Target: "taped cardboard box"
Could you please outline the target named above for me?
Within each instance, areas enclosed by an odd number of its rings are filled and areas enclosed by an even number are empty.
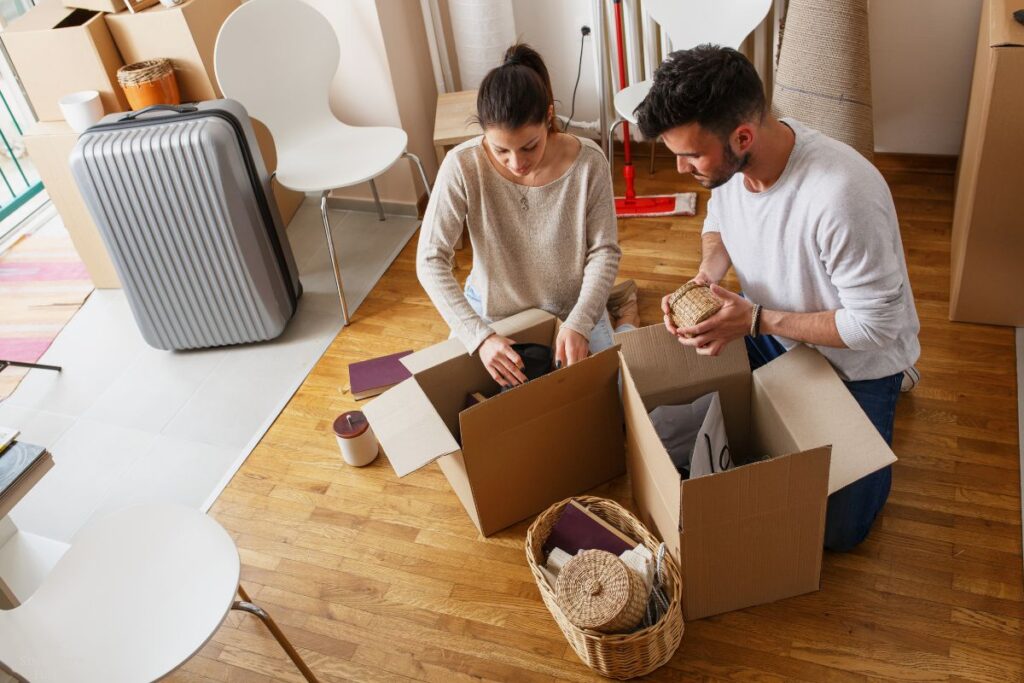
[[[468,394],[491,391],[495,385],[477,356],[469,356],[458,339],[451,339],[401,359],[414,375],[367,404],[364,411],[394,470],[401,478],[436,460],[477,528],[485,537],[546,509],[552,503],[590,489],[624,473],[622,414],[618,388],[619,359],[616,346],[574,365],[549,374],[462,411]],[[494,330],[521,343],[554,344],[560,321],[544,311],[530,310],[494,324]]]
[[[39,121],[62,121],[64,117],[57,103],[62,96],[81,90],[98,90],[105,113],[128,110],[127,101],[117,81],[116,72],[124,63],[104,22],[103,15],[94,11],[67,8],[55,0],[43,0],[4,29],[2,38],[12,63]]]
[[[818,590],[819,586],[827,495],[897,460],[823,355],[801,345],[751,374],[743,341],[731,343],[715,358],[698,356],[693,349],[680,345],[660,324],[614,336],[621,349],[627,461],[634,499],[642,521],[663,540],[680,563],[684,579],[683,603],[685,619],[696,619]],[[690,480],[682,480],[655,431],[648,412],[659,406],[689,403],[712,390],[719,393],[733,459],[744,466]]]

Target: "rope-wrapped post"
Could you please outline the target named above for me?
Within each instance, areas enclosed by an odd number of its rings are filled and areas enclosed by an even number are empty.
[[[848,144],[870,160],[874,150],[867,0],[789,0],[779,55],[772,102],[773,113],[777,116],[790,116],[829,136]]]

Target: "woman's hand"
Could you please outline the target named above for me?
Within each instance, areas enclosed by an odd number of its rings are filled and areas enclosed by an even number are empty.
[[[555,355],[556,367],[564,367],[572,365],[586,358],[589,354],[589,345],[587,339],[582,335],[575,331],[563,326],[560,329],[556,339],[556,351]]]
[[[488,372],[497,383],[503,387],[525,383],[527,379],[522,369],[523,365],[521,358],[512,348],[513,340],[499,335],[495,333],[485,339],[479,348],[478,353],[481,361]]]

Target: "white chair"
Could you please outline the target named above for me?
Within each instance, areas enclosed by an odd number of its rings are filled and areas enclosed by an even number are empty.
[[[249,114],[263,122],[274,136],[278,158],[276,177],[281,184],[296,191],[321,193],[320,207],[345,324],[350,322],[338,258],[331,233],[326,202],[330,190],[369,182],[380,220],[386,220],[373,179],[388,170],[399,158],[406,157],[416,164],[429,197],[429,182],[418,157],[407,151],[407,134],[395,127],[353,127],[338,120],[329,108],[328,91],[339,65],[340,53],[337,35],[325,17],[301,0],[249,0],[236,9],[224,22],[216,41],[214,59],[216,75],[224,96],[242,102]]]
[[[761,23],[771,7],[773,0],[692,0],[686,3],[675,0],[644,0],[643,5],[647,13],[668,35],[673,50],[688,49],[701,44],[710,43],[737,49],[750,33]],[[609,126],[609,140],[617,126],[625,122],[636,125],[637,121],[634,112],[647,95],[653,82],[653,77],[620,89],[613,97],[613,105],[618,118]]]
[[[0,613],[0,669],[34,683],[74,681],[78,683],[135,683],[158,680],[184,663],[209,640],[232,608],[258,615],[309,682],[317,679],[265,611],[252,604],[239,583],[240,563],[236,547],[224,529],[204,513],[182,506],[161,504],[128,508],[92,523],[77,534],[71,546],[37,590],[22,605]]]

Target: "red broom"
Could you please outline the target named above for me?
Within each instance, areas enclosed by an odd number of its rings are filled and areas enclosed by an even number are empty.
[[[684,215],[695,215],[695,195],[691,193],[663,195],[654,195],[638,197],[635,190],[635,169],[632,163],[629,126],[628,121],[623,121],[622,126],[623,135],[624,163],[623,173],[626,185],[626,197],[615,197],[616,215],[621,218]],[[624,89],[628,85],[624,58],[622,5],[621,0],[614,0],[617,49],[620,87]]]

